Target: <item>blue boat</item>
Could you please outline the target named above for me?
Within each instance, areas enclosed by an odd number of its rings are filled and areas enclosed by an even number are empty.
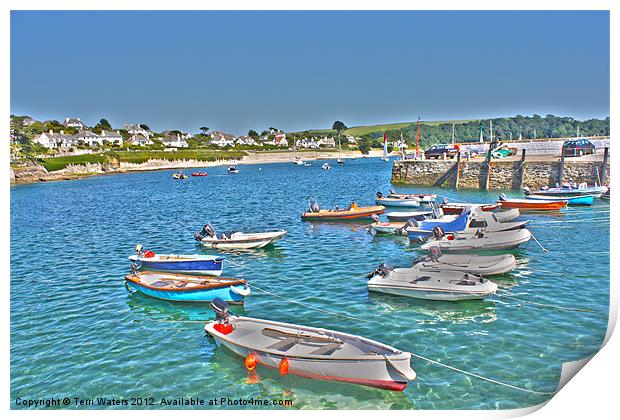
[[[565,200],[568,202],[568,206],[591,206],[597,196],[593,194],[588,195],[570,196],[562,196],[556,195],[551,197],[542,195],[533,194],[525,196],[529,199],[538,200],[550,200],[551,198],[559,200]]]
[[[206,276],[194,276],[178,274],[150,272],[135,272],[125,276],[125,284],[129,290],[133,289],[151,297],[164,300],[180,302],[209,302],[218,298],[230,303],[243,304],[245,297],[250,294],[250,289],[247,285],[245,280],[232,278],[217,278]]]
[[[471,212],[468,208],[455,218],[452,216],[444,216],[438,219],[428,219],[417,222],[418,223],[412,221],[413,226],[406,229],[409,239],[413,241],[426,238],[431,235],[433,228],[440,227],[445,232],[458,232],[465,229]]]
[[[156,254],[151,251],[142,252],[142,248],[139,244],[136,248],[137,254],[128,257],[131,261],[137,265],[137,268],[146,270],[176,273],[215,276],[220,276],[223,269],[223,257],[208,255],[182,255]]]

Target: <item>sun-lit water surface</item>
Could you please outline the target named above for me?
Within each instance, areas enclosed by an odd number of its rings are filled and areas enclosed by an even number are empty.
[[[357,200],[362,205],[373,203],[375,191],[388,191],[391,165],[374,158],[351,160],[324,172],[317,161],[310,167],[282,164],[241,166],[239,175],[228,175],[223,167],[208,168],[209,176],[173,182],[170,171],[110,175],[77,180],[17,186],[11,189],[11,406],[17,398],[72,397],[236,398],[293,398],[295,408],[493,409],[525,407],[545,401],[549,397],[509,389],[414,359],[413,366],[419,376],[402,394],[352,385],[314,381],[259,368],[260,384],[247,384],[243,361],[205,337],[200,321],[213,318],[207,304],[185,304],[165,302],[127,292],[122,279],[129,266],[127,258],[136,243],[161,253],[208,253],[196,245],[192,234],[208,221],[221,230],[263,230],[283,228],[290,233],[272,249],[226,255],[225,276],[245,276],[253,285],[314,307],[344,313],[367,322],[342,318],[254,291],[243,307],[232,310],[245,315],[334,329],[361,335],[482,375],[534,390],[553,390],[557,386],[562,362],[590,356],[599,349],[607,328],[609,296],[609,204],[599,201],[592,208],[570,208],[558,215],[528,215],[534,235],[551,252],[545,253],[533,242],[515,253],[520,264],[514,273],[496,278],[503,293],[544,304],[585,309],[591,312],[567,311],[504,299],[455,303],[419,301],[367,292],[365,274],[383,261],[398,266],[409,266],[417,251],[406,238],[372,237],[360,223],[305,223],[298,218],[311,194],[325,207]],[[498,192],[434,190],[458,201],[495,201]],[[429,188],[398,187],[403,191],[429,192]]]

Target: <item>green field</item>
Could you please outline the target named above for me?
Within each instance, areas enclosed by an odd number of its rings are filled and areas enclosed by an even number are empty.
[[[130,152],[126,151],[114,152],[109,152],[98,154],[86,154],[74,156],[64,156],[39,159],[39,163],[49,172],[56,171],[66,168],[69,164],[78,165],[89,163],[110,163],[114,161],[134,163],[142,163],[146,162],[150,159],[175,160],[181,160],[185,159],[190,160],[209,161],[238,159],[248,154],[241,151],[221,151],[206,149],[190,149],[188,150],[181,150],[174,152],[152,151],[146,151]]]
[[[402,129],[410,126],[416,124],[416,120],[412,122],[405,122],[384,124],[361,126],[356,126],[348,128],[342,133],[346,135],[361,136],[368,134],[377,133]],[[469,122],[475,120],[445,120],[443,121],[421,121],[420,123],[424,125],[436,126],[443,124],[460,124]],[[314,136],[327,134],[332,135],[336,133],[335,130],[327,129],[313,129],[311,130],[307,130],[295,133],[296,134],[307,133]]]

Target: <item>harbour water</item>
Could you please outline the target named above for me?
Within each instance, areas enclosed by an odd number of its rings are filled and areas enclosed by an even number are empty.
[[[202,321],[214,317],[208,305],[164,302],[126,291],[123,281],[135,243],[159,253],[207,253],[193,240],[193,233],[209,221],[216,229],[254,231],[284,228],[290,233],[270,249],[225,255],[225,276],[245,276],[255,288],[243,307],[232,311],[250,316],[328,328],[361,335],[484,376],[538,392],[556,389],[562,362],[589,357],[600,348],[607,328],[609,297],[609,203],[598,200],[591,207],[574,207],[553,215],[527,215],[533,234],[550,251],[546,254],[533,241],[515,253],[520,264],[513,273],[494,279],[500,286],[499,295],[491,300],[453,303],[418,301],[367,292],[365,274],[382,262],[409,267],[417,252],[406,238],[371,236],[361,223],[307,223],[299,220],[308,196],[314,195],[323,207],[344,206],[354,200],[361,205],[372,204],[375,192],[389,190],[391,164],[371,158],[350,160],[325,172],[316,161],[309,167],[286,164],[246,165],[238,175],[228,175],[225,167],[208,167],[209,177],[172,181],[170,171],[119,174],[75,180],[15,186],[11,190],[11,406],[17,409],[16,398],[155,398],[243,398],[293,399],[293,408],[375,409],[504,409],[526,407],[546,401],[549,396],[507,388],[412,358],[418,377],[402,394],[347,384],[314,381],[259,368],[260,383],[248,384],[243,361],[205,337]],[[457,201],[495,201],[499,192],[435,190]],[[429,188],[398,187],[400,191],[429,192]],[[353,318],[339,317],[330,312],[343,313]],[[531,305],[523,300],[552,306]],[[158,406],[132,408],[174,408]],[[564,310],[558,306],[586,311]]]

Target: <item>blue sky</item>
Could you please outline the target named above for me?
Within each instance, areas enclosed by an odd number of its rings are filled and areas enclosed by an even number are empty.
[[[11,113],[55,120],[74,115],[92,125],[104,116],[116,127],[128,122],[145,122],[154,130],[179,129],[197,132],[200,125],[241,134],[274,126],[286,131],[329,127],[337,118],[349,126],[402,121],[456,119],[539,114],[569,115],[580,119],[609,116],[609,14],[605,12],[417,12],[131,12],[12,11],[11,19]]]

